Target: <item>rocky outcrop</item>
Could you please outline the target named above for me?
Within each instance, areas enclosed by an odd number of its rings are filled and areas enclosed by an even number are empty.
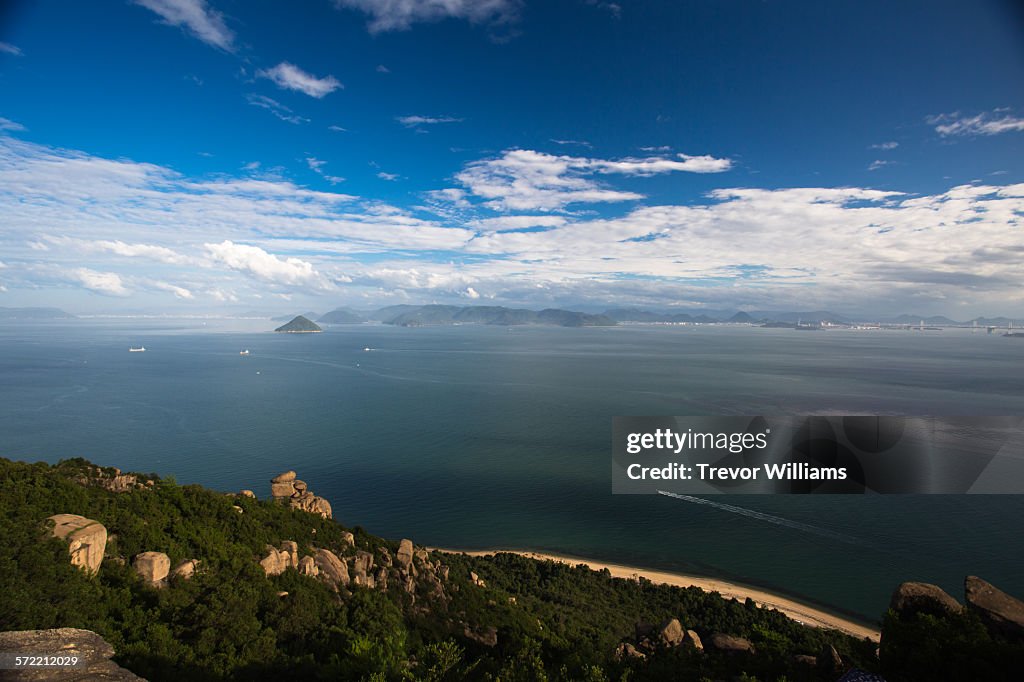
[[[256,498],[255,493],[251,490],[245,489],[240,491],[239,495],[243,497],[252,498],[252,499]]]
[[[178,579],[185,580],[191,579],[197,570],[200,562],[195,559],[188,559],[178,563],[170,572],[171,577]]]
[[[902,618],[917,613],[922,613],[939,617],[959,613],[963,608],[959,602],[936,585],[919,582],[904,582],[897,587],[890,600],[890,608]]]
[[[1009,595],[977,576],[966,576],[965,581],[965,599],[968,608],[977,613],[985,624],[991,629],[1006,636],[1019,639],[1024,638],[1024,602]]]
[[[134,558],[132,566],[138,575],[151,586],[159,588],[166,586],[166,581],[170,568],[170,560],[164,552],[148,551],[139,554]]]
[[[398,551],[396,555],[396,563],[403,568],[408,569],[412,563],[414,550],[412,541],[408,539],[402,539],[400,543]]]
[[[298,546],[296,542],[292,541],[283,541],[279,549],[267,544],[265,549],[266,554],[259,562],[264,571],[267,576],[278,575],[282,573],[288,568],[297,568],[299,563]]]
[[[30,671],[5,671],[0,675],[1,679],[42,681],[83,682],[87,680],[105,680],[109,682],[146,682],[142,678],[110,661],[115,654],[114,648],[95,632],[72,627],[46,630],[13,631],[0,633],[0,652],[28,655],[45,655],[76,656],[85,661],[85,666],[68,669],[42,669]]]
[[[627,642],[624,642],[619,644],[614,653],[615,660],[620,661],[628,659],[646,659],[646,654],[640,651],[631,643]]]
[[[465,625],[463,633],[465,637],[473,641],[488,647],[493,647],[498,644],[497,629],[493,626],[477,627],[475,628]]]
[[[122,474],[120,469],[115,468],[105,469],[95,466],[88,469],[74,480],[83,486],[100,487],[111,492],[123,493],[154,486],[154,480],[140,481],[136,474]]]
[[[287,471],[271,479],[271,495],[276,500],[286,501],[292,508],[318,514],[325,518],[332,518],[332,509],[330,504],[327,500],[312,493],[305,482],[297,479],[295,471]]]
[[[684,640],[684,631],[679,620],[674,617],[664,622],[660,628],[658,636],[661,645],[667,647],[675,647],[680,645]]]
[[[97,521],[73,514],[57,514],[47,519],[55,523],[51,534],[66,541],[72,564],[91,574],[97,573],[103,560],[107,539],[107,529]]]
[[[747,639],[733,636],[721,633],[714,633],[710,639],[710,645],[714,648],[721,651],[732,653],[755,653],[755,649],[752,643]]]
[[[351,532],[345,531],[341,533],[342,541],[349,547],[355,547],[355,537]]]
[[[844,666],[843,659],[833,645],[829,644],[825,644],[820,655],[817,657],[816,662],[822,665],[827,670],[834,672],[838,672],[842,670]]]
[[[698,652],[704,652],[704,647],[702,641],[698,633],[693,630],[686,630],[686,641],[690,643]]]

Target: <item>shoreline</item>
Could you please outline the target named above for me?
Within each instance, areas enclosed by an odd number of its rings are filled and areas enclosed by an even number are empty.
[[[717,592],[725,599],[736,599],[742,602],[749,597],[761,608],[775,609],[802,624],[819,628],[834,629],[858,638],[867,638],[877,643],[880,639],[880,630],[787,597],[769,592],[765,590],[709,577],[655,570],[556,554],[513,549],[463,550],[435,547],[429,550],[473,556],[488,556],[500,553],[510,553],[541,561],[548,560],[573,566],[583,564],[595,571],[607,569],[613,577],[635,580],[641,576],[653,583],[682,587],[696,587],[708,592]]]

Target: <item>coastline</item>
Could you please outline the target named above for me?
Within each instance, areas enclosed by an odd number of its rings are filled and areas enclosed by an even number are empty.
[[[655,570],[561,555],[523,550],[501,549],[467,551],[447,548],[433,547],[429,550],[473,556],[486,556],[502,553],[510,553],[542,561],[548,560],[571,565],[583,564],[593,570],[607,569],[613,577],[628,579],[645,578],[654,583],[682,587],[696,587],[708,592],[717,592],[725,599],[735,599],[743,601],[750,597],[760,608],[776,609],[790,618],[810,627],[834,629],[858,638],[867,638],[877,643],[880,639],[880,630],[792,599],[757,588],[713,578]]]

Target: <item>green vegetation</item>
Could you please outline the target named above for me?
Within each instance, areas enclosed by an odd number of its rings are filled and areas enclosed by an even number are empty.
[[[294,318],[286,324],[279,327],[274,330],[275,332],[294,333],[302,333],[321,332],[322,330],[318,325],[304,316],[300,315]]]
[[[348,548],[341,524],[269,501],[224,494],[150,474],[154,484],[118,494],[88,483],[93,467],[83,460],[30,464],[0,460],[0,630],[78,627],[96,631],[115,647],[118,663],[151,680],[255,680],[262,679],[357,680],[551,680],[610,681],[747,679],[752,680],[833,680],[840,676],[794,660],[796,654],[818,655],[827,644],[835,647],[849,665],[876,670],[875,645],[834,632],[805,627],[779,613],[703,592],[613,578],[607,573],[504,554],[486,558],[440,555],[449,572],[441,599],[418,587],[414,598],[394,579],[386,591],[353,587],[338,594],[322,582],[292,570],[267,578],[258,563],[267,546],[294,539],[306,555],[313,545],[343,554],[386,547],[394,556],[398,545],[354,528],[355,548]],[[95,577],[70,565],[66,544],[49,536],[45,519],[55,513],[77,513],[105,524],[110,534],[104,563]],[[614,660],[617,644],[632,637],[637,622],[657,623],[675,617],[703,638],[707,651],[702,654],[686,644],[639,659]],[[183,559],[201,559],[201,569],[189,580],[173,579],[165,590],[147,587],[128,564],[142,551],[164,551],[174,564]],[[731,655],[708,647],[708,637],[717,632],[748,638],[758,652]],[[475,572],[487,587],[472,584],[469,572]]]

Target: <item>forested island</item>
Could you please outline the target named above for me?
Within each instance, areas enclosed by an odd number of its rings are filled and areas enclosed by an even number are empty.
[[[274,477],[266,500],[249,490],[225,494],[153,474],[129,474],[74,458],[55,465],[0,460],[0,643],[90,636],[56,628],[79,628],[97,633],[111,648],[116,666],[150,680],[583,680],[834,680],[858,670],[890,680],[1014,680],[1024,664],[1024,605],[976,577],[966,580],[966,607],[935,586],[906,582],[897,589],[883,623],[881,644],[802,624],[780,613],[695,588],[681,588],[508,553],[478,556],[429,550],[410,541],[377,538],[344,518],[291,471]],[[83,648],[104,649],[98,637]]]

